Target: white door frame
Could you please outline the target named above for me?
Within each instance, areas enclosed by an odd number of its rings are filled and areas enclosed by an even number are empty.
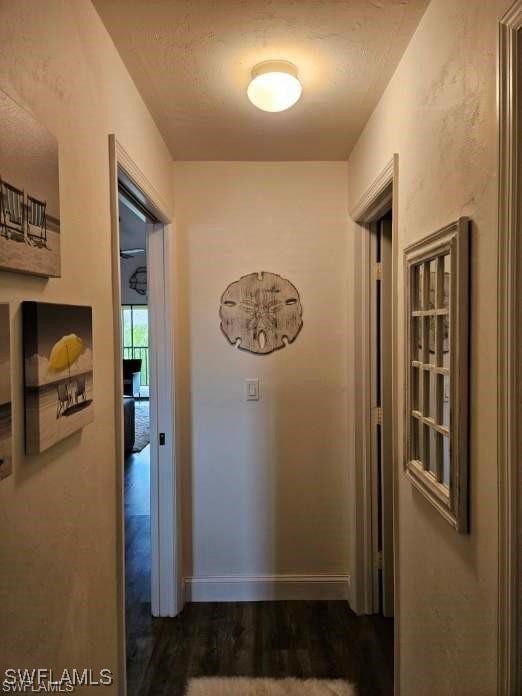
[[[354,390],[354,413],[365,415],[355,419],[355,480],[351,502],[354,512],[354,528],[352,554],[354,560],[351,589],[351,606],[356,613],[371,614],[377,610],[375,594],[376,552],[374,496],[374,473],[372,469],[371,387],[370,380],[371,369],[370,284],[370,255],[371,225],[392,208],[392,284],[395,292],[392,301],[392,344],[393,348],[392,391],[396,402],[398,372],[397,331],[397,307],[398,238],[397,231],[398,207],[397,203],[399,158],[396,153],[349,213],[357,226],[355,240],[354,269],[355,325],[360,330],[355,334],[354,357],[354,371],[356,382]],[[393,488],[393,509],[394,571],[395,656],[399,656],[398,632],[399,628],[398,527],[398,512],[397,497],[399,464],[398,457],[398,408],[393,411],[393,461],[394,465]],[[395,672],[395,693],[398,694],[398,668]]]
[[[151,423],[151,608],[154,616],[176,616],[183,607],[181,564],[181,522],[178,477],[179,447],[176,435],[176,405],[174,339],[173,331],[176,300],[173,278],[175,269],[175,244],[171,213],[155,189],[122,146],[114,135],[109,135],[111,222],[112,244],[113,336],[115,366],[121,365],[121,296],[118,197],[118,178],[123,172],[145,196],[149,210],[160,222],[149,226],[147,237],[148,288],[150,309],[150,369],[151,391],[150,413]],[[118,514],[117,522],[118,540],[118,594],[120,662],[120,676],[126,693],[125,608],[125,575],[124,492],[124,443],[121,399],[123,392],[122,370],[115,369],[114,394],[115,402]],[[159,447],[159,432],[166,433],[166,445]]]
[[[522,549],[522,477],[520,471],[522,459],[522,434],[519,423],[522,394],[522,359],[520,352],[522,309],[521,292],[522,248],[520,223],[522,219],[522,145],[519,138],[522,125],[522,71],[519,66],[522,59],[522,0],[517,1],[499,23],[498,81],[499,171],[498,354],[498,434],[499,524],[498,664],[498,696],[509,696],[522,693]]]

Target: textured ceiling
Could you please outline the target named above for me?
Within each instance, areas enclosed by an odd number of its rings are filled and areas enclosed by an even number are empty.
[[[95,0],[95,5],[167,143],[174,158],[182,160],[333,160],[346,158],[395,69],[427,5],[428,0]],[[245,94],[252,66],[266,59],[285,59],[297,64],[304,91],[301,100],[289,111],[275,114],[261,112],[251,105]]]

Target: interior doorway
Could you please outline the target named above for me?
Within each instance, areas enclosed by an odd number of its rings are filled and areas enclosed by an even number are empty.
[[[149,226],[158,221],[144,208],[138,208],[124,185],[119,183],[119,224],[121,299],[121,336],[123,379],[123,394],[127,399],[134,417],[130,428],[124,417],[125,433],[125,455],[145,451],[150,441],[150,419],[149,406],[150,384],[150,352],[148,290],[147,286],[148,270],[147,239]]]
[[[130,684],[133,675],[126,669],[136,661],[135,649],[151,647],[140,636],[146,623],[152,624],[159,617],[175,617],[183,607],[184,601],[181,571],[181,525],[178,477],[179,444],[176,435],[176,359],[174,325],[176,298],[176,259],[172,216],[167,205],[114,135],[109,135],[109,143],[112,261],[113,316],[115,424],[119,515],[118,524],[118,605],[120,620],[118,628],[120,682]],[[129,397],[135,404],[149,401],[149,445],[133,456],[146,458],[136,469],[136,476],[126,478],[124,399]],[[127,585],[127,598],[125,552],[133,542],[131,530],[125,533],[126,512],[135,513],[145,524],[137,540],[137,564],[127,557],[129,572],[139,574],[138,610],[133,618],[126,614],[126,598],[132,603],[136,587]],[[135,310],[136,298],[122,303],[123,280],[122,257],[138,259],[147,270],[132,273],[132,290],[146,288],[146,304]],[[123,245],[120,238],[120,211],[129,210],[134,207],[133,215],[143,218],[139,239]],[[136,360],[136,351],[140,352],[141,363],[130,370],[125,387],[129,393],[124,395],[123,360]],[[126,624],[129,619],[136,621],[131,628],[132,644],[127,655]],[[125,496],[125,486],[133,480],[135,497]],[[124,337],[126,320],[130,325],[131,336]],[[124,348],[131,348],[132,356],[126,358]],[[146,527],[147,518],[150,522],[150,533]],[[147,497],[147,484],[151,493]]]
[[[134,678],[133,666],[140,649],[137,639],[144,612],[151,618],[151,571],[152,567],[151,544],[151,460],[150,427],[150,352],[148,276],[155,269],[148,269],[147,241],[149,230],[157,221],[120,179],[118,183],[119,221],[119,245],[121,292],[121,367],[123,378],[124,483],[125,549],[125,602],[127,669],[127,682],[132,685]]]
[[[398,442],[399,412],[397,389],[399,368],[397,319],[398,311],[398,204],[399,156],[395,154],[364,192],[350,213],[354,223],[353,251],[355,263],[353,321],[358,330],[354,335],[354,413],[365,415],[355,419],[354,440],[354,484],[350,502],[354,511],[354,531],[352,549],[353,565],[350,604],[357,614],[383,614],[394,628],[394,661],[400,663],[400,628],[398,555],[399,551],[398,518],[398,479],[400,467]],[[396,693],[400,691],[399,670],[395,670],[394,682]]]
[[[374,597],[375,611],[391,618],[394,613],[393,511],[393,420],[392,373],[393,368],[392,303],[393,292],[392,281],[393,272],[392,261],[392,211],[390,210],[371,225],[370,250],[370,268],[371,358],[370,365],[372,441],[371,455],[373,475],[373,513],[375,548]]]

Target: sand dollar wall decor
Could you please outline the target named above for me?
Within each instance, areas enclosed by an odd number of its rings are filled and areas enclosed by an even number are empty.
[[[265,272],[247,274],[228,286],[221,297],[220,314],[222,331],[230,343],[255,354],[268,354],[294,341],[302,327],[302,307],[298,291],[290,281],[277,274]]]

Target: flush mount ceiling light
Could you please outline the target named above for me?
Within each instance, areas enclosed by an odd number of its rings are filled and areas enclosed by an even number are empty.
[[[302,93],[302,87],[298,77],[297,67],[288,61],[276,60],[278,61],[265,61],[255,66],[252,70],[252,79],[248,87],[247,94],[250,101],[259,109],[269,112],[279,112],[290,108],[298,101]]]

